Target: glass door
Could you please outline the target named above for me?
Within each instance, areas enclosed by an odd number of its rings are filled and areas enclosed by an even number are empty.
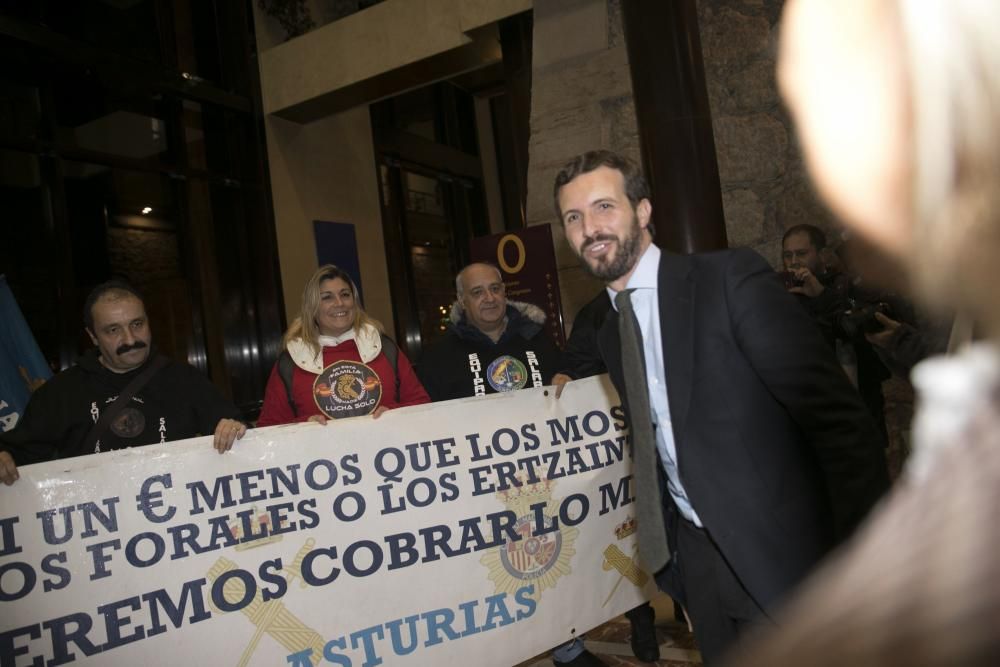
[[[482,187],[477,180],[457,177],[384,157],[380,164],[380,183],[382,192],[383,220],[397,337],[412,359],[419,360],[423,347],[442,336],[445,331],[455,295],[455,274],[468,260],[468,242],[471,237],[487,232]]]

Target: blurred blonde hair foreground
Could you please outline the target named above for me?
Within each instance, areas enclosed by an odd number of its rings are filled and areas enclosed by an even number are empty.
[[[319,267],[307,282],[303,291],[301,313],[291,324],[283,337],[283,345],[287,347],[289,342],[296,339],[301,339],[311,347],[315,355],[322,349],[319,340],[320,333],[316,320],[320,305],[320,286],[325,281],[340,278],[350,287],[355,302],[354,307],[355,311],[353,328],[356,334],[366,325],[372,326],[380,332],[384,331],[381,323],[368,315],[361,306],[357,288],[350,276],[340,268],[330,263]]]
[[[900,486],[893,491],[890,504],[877,509],[846,549],[804,584],[802,591],[777,616],[778,628],[733,654],[726,664],[732,667],[995,667],[1000,664],[1000,531],[996,516],[1000,502],[1000,436],[995,429],[961,447],[943,453],[928,484]]]
[[[1000,335],[1000,291],[994,286],[1000,249],[1000,22],[1000,3],[995,0],[894,0],[904,45],[912,127],[913,167],[911,176],[914,225],[912,276],[921,296],[933,307],[964,310],[984,325],[991,336]]]
[[[982,324],[991,339],[954,358],[923,362],[912,376],[922,398],[913,433],[920,466],[913,466],[847,546],[809,580],[777,618],[778,627],[729,657],[732,667],[993,667],[1000,664],[1000,418],[1000,288],[995,284],[1000,256],[1000,4],[997,0],[882,0],[894,9],[885,30],[897,29],[903,41],[912,162],[909,176],[912,210],[911,279],[928,305],[962,309]],[[838,3],[847,12],[851,3]]]

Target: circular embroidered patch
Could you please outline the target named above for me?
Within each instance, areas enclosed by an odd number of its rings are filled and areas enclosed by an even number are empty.
[[[505,392],[522,389],[526,384],[528,379],[527,369],[524,364],[516,358],[508,355],[504,355],[491,362],[487,369],[487,379],[496,392]]]
[[[112,432],[117,436],[121,438],[130,438],[135,437],[143,432],[145,425],[145,418],[142,412],[133,407],[129,406],[122,409],[120,413],[115,417],[110,426]]]
[[[378,374],[370,367],[362,363],[343,360],[335,362],[323,369],[314,382],[313,390],[314,400],[321,411],[330,418],[337,419],[371,414],[378,406],[381,398],[382,384]]]

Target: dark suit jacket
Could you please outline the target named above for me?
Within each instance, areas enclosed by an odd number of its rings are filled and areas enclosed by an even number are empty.
[[[573,320],[571,333],[562,354],[562,367],[561,372],[575,379],[587,377],[608,372],[600,355],[597,340],[598,333],[605,322],[608,312],[613,309],[607,290],[602,288],[600,292],[577,313]]]
[[[817,329],[784,288],[774,270],[753,250],[737,249],[702,255],[661,254],[658,289],[663,351],[669,406],[681,479],[697,514],[748,591],[765,610],[770,610],[834,544],[857,524],[889,484],[884,457],[873,421]],[[612,310],[599,334],[599,345],[611,378],[628,407],[622,372],[617,311]]]

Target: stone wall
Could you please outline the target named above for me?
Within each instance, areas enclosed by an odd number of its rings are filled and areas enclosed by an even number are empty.
[[[603,147],[618,151],[640,161],[638,137],[627,56],[622,27],[619,0],[535,0],[532,62],[531,129],[526,216],[529,225],[552,223],[565,322],[569,323],[577,311],[602,288],[601,283],[587,276],[565,242],[554,208],[552,190],[555,174],[568,160],[587,150]]]
[[[779,101],[774,73],[781,0],[698,0],[699,19],[729,245],[754,247],[777,268],[780,258],[780,240],[786,228],[806,221],[830,229],[830,217],[815,196],[808,181],[789,120]],[[586,276],[566,246],[553,210],[551,187],[555,173],[568,159],[585,150],[600,147],[617,150],[639,161],[638,135],[621,16],[621,0],[535,0],[532,103],[527,212],[528,224],[553,223],[566,322],[600,287]]]
[[[780,102],[775,79],[775,59],[777,51],[777,26],[783,2],[779,0],[699,0],[697,4],[707,85],[710,100],[729,245],[754,247],[776,267],[780,260],[780,242],[785,229],[799,223],[811,223],[830,230],[831,218],[815,196],[806,175],[791,123]]]

